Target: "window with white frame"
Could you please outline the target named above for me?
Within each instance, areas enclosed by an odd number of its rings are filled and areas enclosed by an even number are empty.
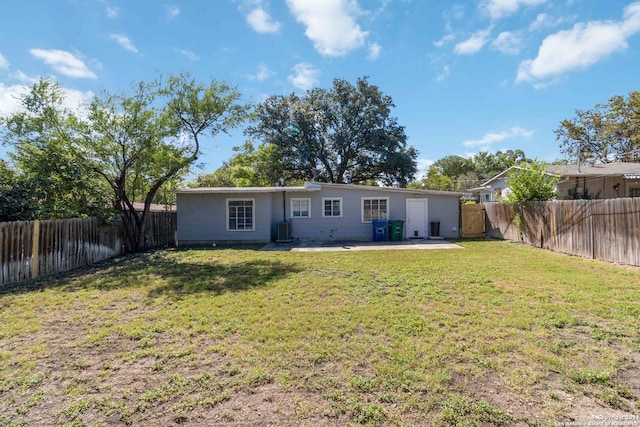
[[[362,198],[362,222],[368,222],[380,220],[384,221],[388,219],[388,198]]]
[[[227,231],[253,231],[254,229],[255,216],[254,203],[254,199],[227,199]]]
[[[310,198],[291,198],[291,216],[295,218],[306,218],[310,217]]]
[[[342,217],[342,198],[323,198],[323,217]]]
[[[640,197],[640,186],[629,186],[627,187],[628,197]]]

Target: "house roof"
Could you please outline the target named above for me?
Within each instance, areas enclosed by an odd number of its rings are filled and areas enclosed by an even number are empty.
[[[176,194],[193,194],[216,193],[273,193],[285,191],[290,192],[319,191],[321,187],[291,186],[271,186],[269,187],[204,187],[181,189],[176,190]]]
[[[640,176],[640,163],[622,162],[615,162],[613,163],[586,165],[581,165],[579,169],[577,165],[548,165],[547,168],[550,172],[563,176],[569,177],[582,176],[623,176],[627,175],[632,176]]]
[[[549,174],[557,175],[561,177],[592,177],[615,176],[621,176],[626,179],[640,179],[640,163],[622,162],[613,162],[615,163],[597,164],[592,165],[590,164],[579,166],[575,164],[567,165],[547,165],[546,167]],[[520,169],[520,166],[512,166],[483,183],[482,187],[490,186],[494,182],[506,176],[510,170],[516,168]]]
[[[303,186],[294,186],[252,187],[208,187],[180,189],[175,192],[181,194],[198,194],[213,193],[217,194],[226,193],[262,193],[291,192],[301,192],[320,191],[322,187],[329,188],[336,188],[360,191],[382,191],[419,194],[426,195],[434,195],[451,196],[460,197],[463,193],[459,192],[398,188],[359,185],[310,182],[306,182]]]

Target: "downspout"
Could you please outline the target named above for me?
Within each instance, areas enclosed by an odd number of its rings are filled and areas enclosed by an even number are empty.
[[[282,196],[283,194],[283,222],[287,222],[286,211],[286,193],[283,189]]]

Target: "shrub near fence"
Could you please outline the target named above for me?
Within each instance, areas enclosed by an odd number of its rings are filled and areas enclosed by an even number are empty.
[[[620,198],[616,199],[534,202],[519,204],[509,204],[495,203],[485,204],[487,227],[486,236],[514,241],[520,241],[529,245],[564,253],[607,261],[640,266],[640,198]]]

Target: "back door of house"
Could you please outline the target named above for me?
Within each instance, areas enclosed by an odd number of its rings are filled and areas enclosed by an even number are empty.
[[[427,229],[428,207],[428,203],[427,199],[407,199],[406,207],[407,216],[406,214],[405,234],[407,238],[425,238],[428,236]]]

